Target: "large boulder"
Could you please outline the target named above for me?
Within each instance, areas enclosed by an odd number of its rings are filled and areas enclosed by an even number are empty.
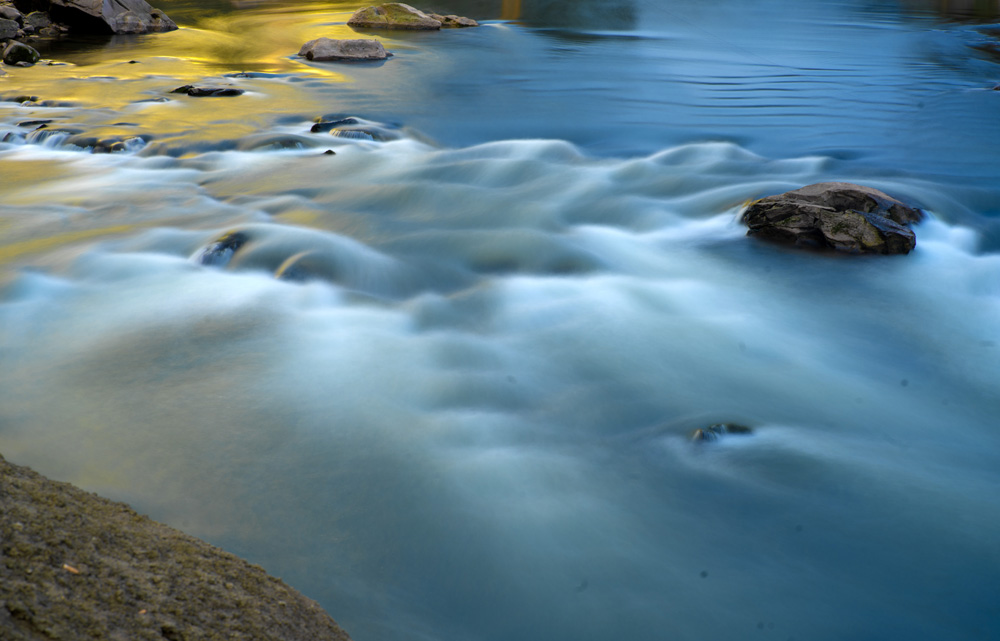
[[[97,639],[143,641],[161,641],[227,639],[279,639],[283,641],[350,641],[348,635],[316,604],[260,568],[222,550],[136,513],[129,507],[83,491],[68,484],[51,481],[26,468],[13,465],[0,458],[0,639],[7,641],[36,641]]]
[[[436,30],[441,28],[442,24],[425,13],[407,4],[399,3],[389,3],[376,6],[371,6],[357,10],[347,22],[348,26],[359,28],[376,28],[414,30]]]
[[[920,221],[924,215],[920,210],[909,206],[876,189],[849,183],[832,182],[815,184],[781,194],[764,198],[752,203],[743,214],[742,219],[749,229],[748,235],[771,241],[810,247],[827,248],[854,254],[906,254],[916,246],[914,232],[906,226]]]
[[[68,25],[75,30],[92,33],[137,34],[169,31],[177,29],[177,25],[163,12],[150,6],[145,0],[51,0],[49,15],[53,21]]]
[[[0,5],[0,18],[10,20],[17,22],[21,21],[23,18],[22,14],[15,7],[7,5]]]
[[[348,61],[384,60],[390,55],[379,41],[363,39],[333,39],[323,37],[306,42],[297,54],[310,60],[323,61],[335,60]]]

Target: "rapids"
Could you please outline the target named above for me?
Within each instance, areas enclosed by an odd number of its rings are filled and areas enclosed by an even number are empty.
[[[357,3],[159,1],[181,30],[164,34],[51,43],[42,55],[58,64],[6,69],[0,83],[0,302],[0,452],[12,461],[110,497],[249,559],[321,603],[357,641],[427,640],[994,639],[1000,626],[1000,510],[996,498],[1000,465],[1000,129],[997,61],[969,47],[984,38],[962,11],[944,15],[918,2],[692,3],[659,0],[451,1],[432,6],[483,20],[482,28],[427,34],[374,33],[395,56],[381,64],[310,63],[293,56],[309,38],[354,35],[344,24]],[[847,257],[787,250],[748,240],[737,216],[746,200],[827,179],[865,183],[927,209],[913,254],[897,257]],[[200,82],[232,84],[247,92],[230,98],[189,98],[169,91]],[[695,444],[691,432],[722,421],[749,425],[754,433]],[[377,137],[311,132],[314,121],[349,118]],[[218,240],[235,231],[245,243],[234,251]]]

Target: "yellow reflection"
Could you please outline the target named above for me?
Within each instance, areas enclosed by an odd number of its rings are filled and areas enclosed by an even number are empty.
[[[521,0],[502,0],[501,19],[506,20],[516,20],[520,18],[521,14]]]
[[[86,240],[131,232],[136,225],[120,225],[109,227],[81,230],[45,237],[16,242],[9,245],[0,247],[0,263],[8,263],[22,256],[50,250],[76,242]]]

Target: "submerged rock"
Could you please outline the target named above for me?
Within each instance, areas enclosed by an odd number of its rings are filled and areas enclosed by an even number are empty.
[[[49,15],[53,21],[69,25],[73,30],[91,33],[136,34],[171,31],[177,29],[177,25],[163,12],[154,8],[144,0],[51,0]]]
[[[384,60],[393,54],[387,52],[379,41],[366,39],[333,39],[322,37],[305,43],[301,48],[298,55],[314,61],[329,61],[333,60],[350,61]]]
[[[723,436],[729,434],[748,435],[752,434],[751,428],[743,425],[732,423],[721,423],[711,425],[705,428],[696,429],[692,435],[692,441],[697,442],[709,442],[718,440]]]
[[[234,254],[251,240],[249,235],[240,231],[233,231],[225,234],[217,239],[194,257],[195,262],[209,266],[224,267],[230,262]]]
[[[454,15],[443,15],[432,13],[428,14],[431,18],[440,22],[442,28],[456,28],[475,27],[480,26],[478,22],[470,18]]]
[[[357,10],[347,22],[348,26],[359,28],[373,28],[419,30],[436,30],[441,28],[442,23],[423,12],[407,4],[399,3],[388,3],[377,6],[371,6]]]
[[[245,90],[229,86],[206,86],[184,85],[171,91],[171,93],[179,93],[194,97],[217,97],[238,96],[243,94]]]
[[[12,41],[4,48],[2,58],[4,63],[10,65],[32,65],[38,62],[40,55],[34,48],[20,42]]]
[[[348,635],[316,604],[258,567],[222,550],[136,513],[129,507],[45,478],[26,468],[10,464],[0,458],[0,638],[11,641],[94,639],[175,640],[216,639],[280,639],[284,641],[349,641]]]
[[[915,247],[915,234],[906,226],[922,219],[923,213],[875,189],[849,183],[830,182],[814,184],[778,195],[764,198],[752,203],[741,218],[748,227],[748,235],[771,241],[817,248],[828,248],[852,254],[906,254]]]

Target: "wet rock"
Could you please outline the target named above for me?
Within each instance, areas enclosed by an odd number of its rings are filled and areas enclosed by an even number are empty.
[[[229,86],[206,86],[184,85],[171,91],[171,93],[179,93],[194,97],[215,97],[238,96],[243,94],[244,90]]]
[[[320,133],[329,131],[337,127],[361,124],[357,118],[350,117],[329,121],[321,120],[312,125],[310,131],[313,133]]]
[[[875,189],[854,184],[833,182],[816,184],[775,196],[766,197],[751,204],[741,218],[749,228],[748,234],[765,240],[808,247],[833,249],[837,251],[855,254],[906,254],[915,247],[915,234],[906,226],[922,219],[923,213]]]
[[[388,3],[377,6],[371,6],[357,10],[347,22],[348,26],[359,28],[375,28],[413,30],[436,30],[441,28],[442,23],[423,12],[407,4],[401,3]]]
[[[218,548],[138,514],[125,504],[114,502],[63,483],[54,482],[26,468],[12,465],[0,457],[0,559],[0,638],[10,641],[101,639],[167,640],[230,639],[279,639],[283,641],[350,641],[346,633],[316,604],[260,568]]]
[[[443,15],[432,13],[428,14],[431,18],[440,22],[442,28],[456,28],[475,27],[480,26],[478,22],[470,18],[454,15]]]
[[[20,28],[18,23],[12,19],[0,18],[0,41],[10,40],[16,37]]]
[[[76,31],[91,33],[136,34],[171,31],[177,29],[177,25],[162,11],[151,6],[144,0],[51,0],[49,15],[53,21],[66,24]]]
[[[722,437],[729,434],[742,435],[748,435],[752,434],[752,429],[744,425],[733,423],[721,423],[711,425],[705,428],[696,429],[693,433],[691,439],[695,442],[710,442],[719,440]]]
[[[379,41],[363,39],[333,39],[322,37],[305,43],[301,48],[298,55],[314,61],[330,61],[334,60],[347,61],[385,60],[390,55]]]
[[[194,257],[195,262],[208,266],[223,267],[229,263],[236,252],[249,242],[250,236],[242,231],[234,231],[224,234],[206,247]]]
[[[40,54],[33,48],[20,42],[12,41],[4,48],[2,58],[4,63],[11,65],[21,65],[25,64],[29,66],[37,63],[40,58]]]

